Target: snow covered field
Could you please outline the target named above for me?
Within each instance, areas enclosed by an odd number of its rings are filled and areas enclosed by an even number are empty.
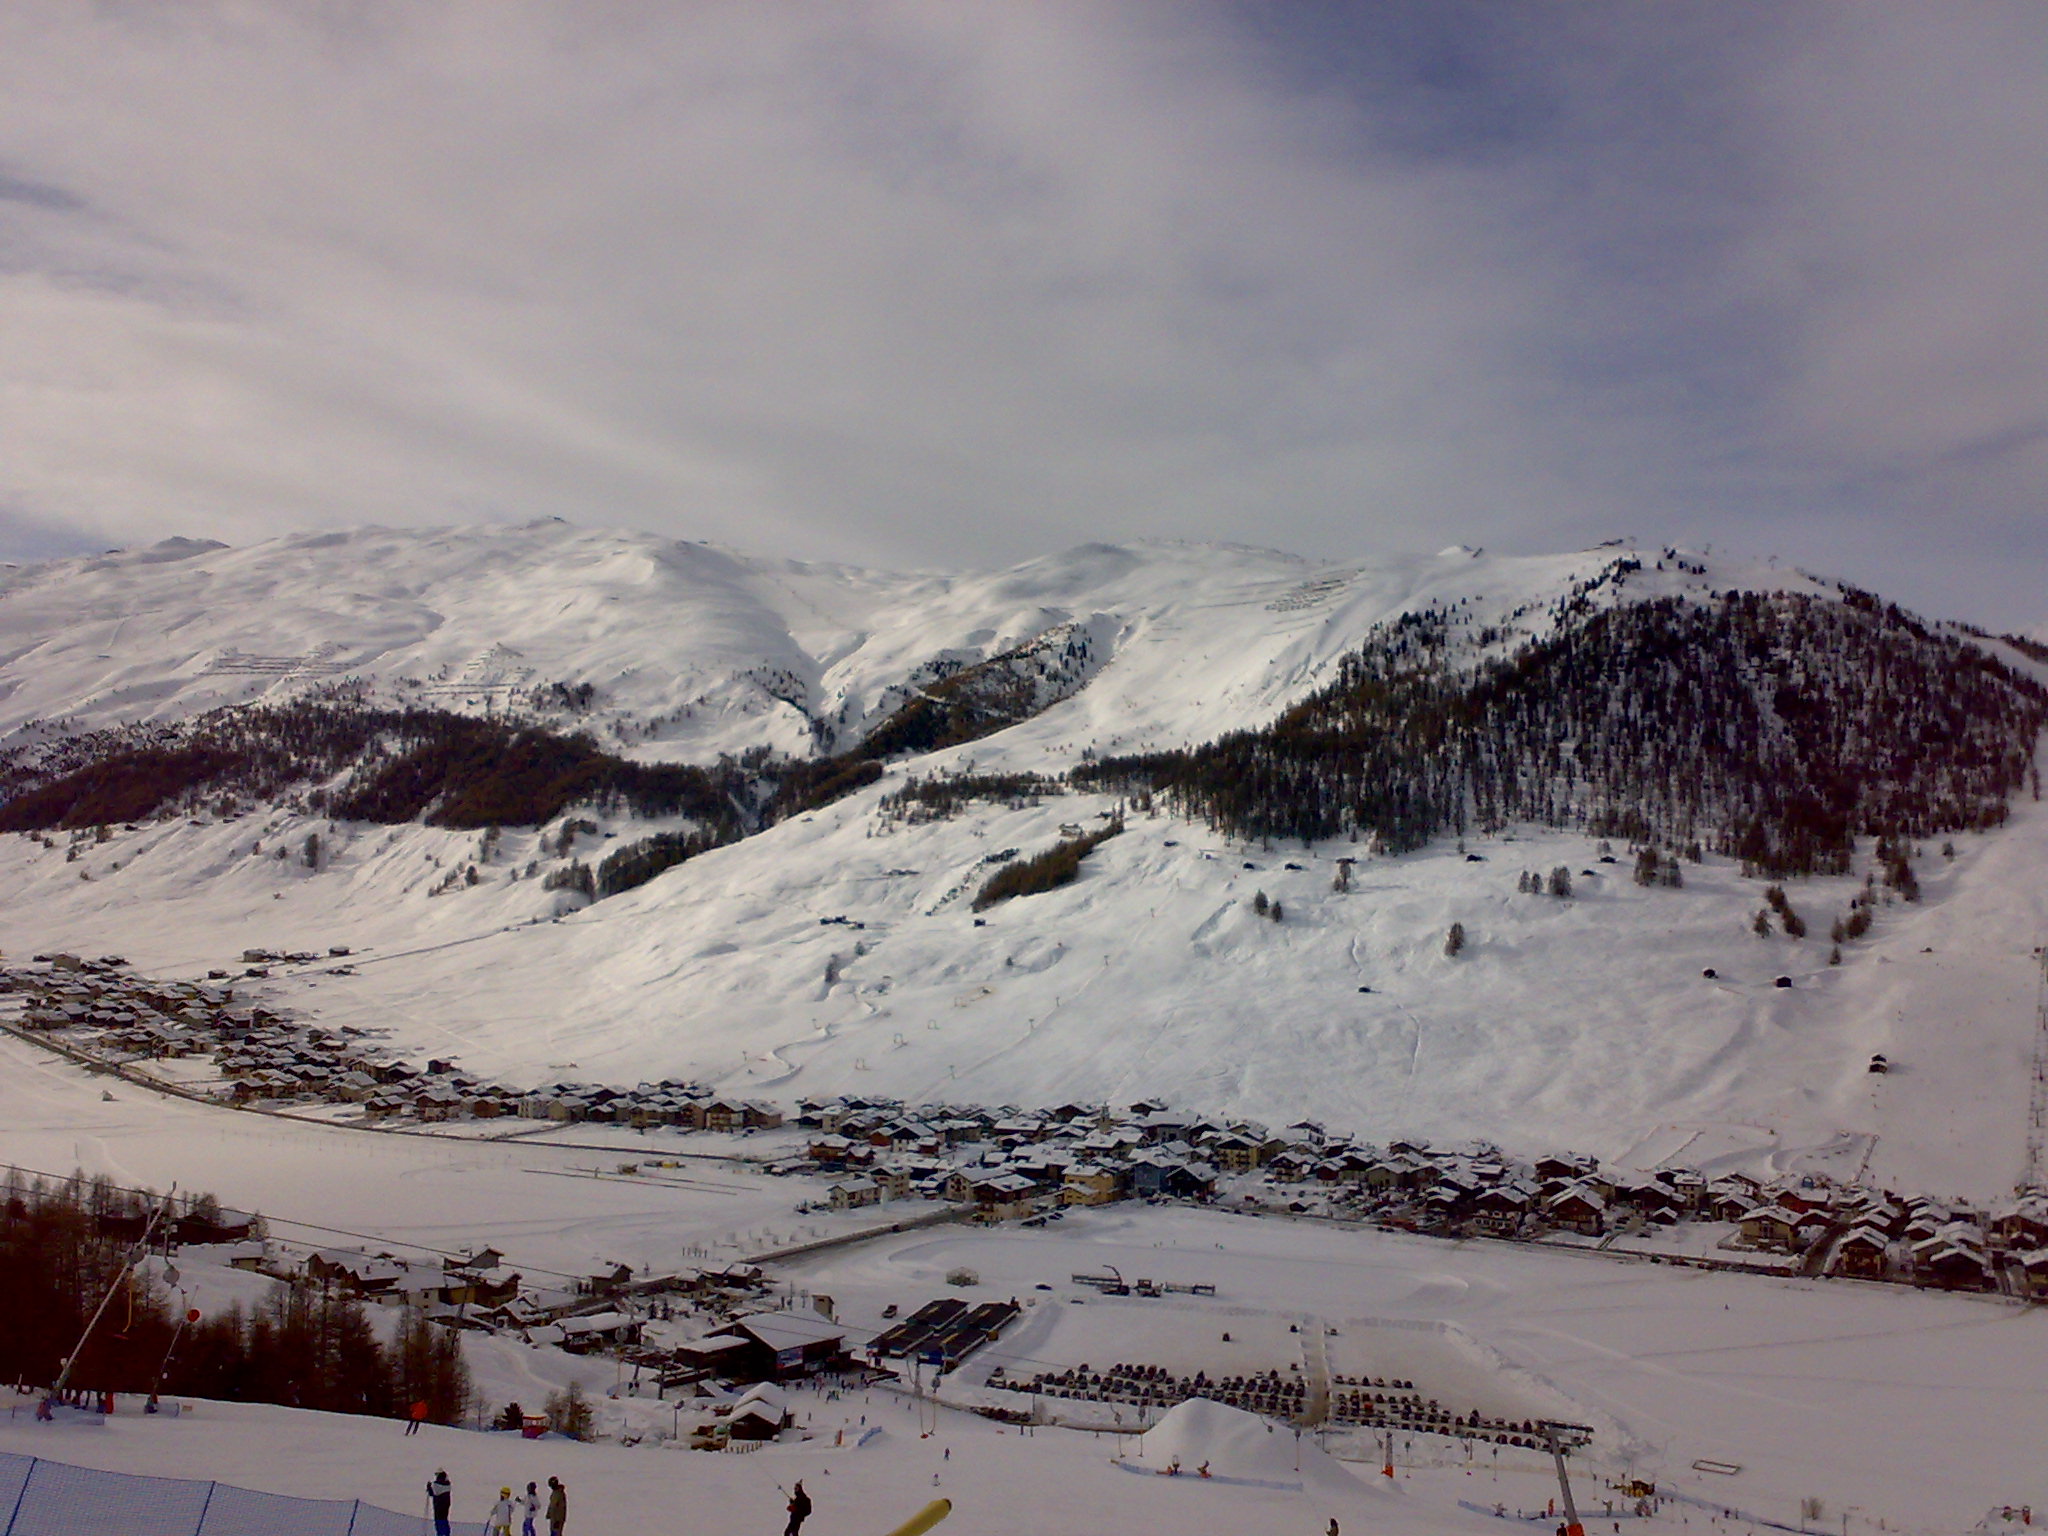
[[[556,1284],[626,1263],[637,1273],[739,1259],[787,1245],[903,1219],[923,1207],[905,1201],[876,1212],[793,1211],[819,1191],[811,1181],[772,1178],[738,1165],[706,1161],[619,1178],[620,1155],[529,1143],[393,1135],[325,1127],[174,1101],[86,1074],[12,1038],[0,1038],[0,1162],[63,1176],[78,1167],[135,1187],[215,1191],[228,1204],[262,1212],[283,1236],[299,1242],[349,1244],[355,1231],[445,1252],[494,1243],[537,1284]]]
[[[1131,1361],[1211,1373],[1289,1370],[1318,1339],[1335,1371],[1404,1377],[1457,1410],[1564,1417],[1599,1431],[1581,1478],[1634,1476],[1791,1525],[1804,1497],[1851,1509],[1854,1529],[1964,1530],[1992,1503],[2048,1503],[2037,1447],[2048,1434],[2048,1396],[2039,1386],[2048,1315],[2010,1303],[1857,1284],[1718,1274],[1521,1245],[1440,1240],[1186,1210],[1132,1206],[1073,1212],[1053,1229],[936,1229],[877,1240],[788,1265],[787,1283],[831,1295],[856,1333],[881,1326],[883,1310],[945,1295],[1026,1301],[1026,1316],[947,1388],[956,1402],[1018,1400],[977,1385],[995,1363],[1014,1373]],[[954,1528],[1006,1532],[1124,1529],[1167,1522],[1186,1531],[1319,1530],[1331,1512],[1395,1532],[1500,1528],[1457,1508],[1456,1499],[1536,1509],[1549,1494],[1541,1459],[1416,1437],[1396,1495],[1361,1491],[1349,1517],[1322,1481],[1300,1491],[1140,1477],[1108,1465],[1116,1442],[1049,1427],[1028,1438],[955,1410],[938,1413],[938,1439],[922,1440],[910,1405],[879,1391],[841,1404],[799,1394],[817,1440],[740,1457],[508,1440],[443,1429],[409,1444],[389,1425],[211,1404],[174,1423],[118,1419],[103,1432],[0,1426],[0,1447],[126,1470],[176,1472],[311,1496],[351,1495],[404,1508],[433,1463],[446,1462],[466,1488],[560,1471],[581,1491],[578,1530],[636,1531],[683,1508],[715,1529],[774,1518],[776,1484],[802,1474],[824,1489],[817,1531],[879,1530],[929,1497],[934,1470],[961,1507]],[[582,1273],[609,1259],[658,1266],[801,1235],[836,1218],[790,1210],[810,1185],[713,1164],[680,1169],[673,1185],[576,1175],[612,1158],[567,1148],[351,1132],[173,1102],[92,1076],[12,1041],[0,1046],[0,1158],[62,1172],[74,1166],[160,1187],[173,1180],[283,1219],[443,1248],[494,1241],[531,1275]],[[573,1378],[602,1393],[616,1376],[612,1365],[489,1338],[471,1356],[486,1400],[533,1399]],[[1107,1298],[1068,1279],[1109,1266],[1168,1282],[1215,1284],[1216,1297]],[[858,1453],[829,1440],[879,1423],[888,1433]],[[607,1422],[639,1421],[653,1406],[604,1405]],[[1329,1436],[1339,1454],[1372,1454],[1356,1432]],[[1741,1466],[1732,1478],[1694,1470],[1696,1460]],[[1671,1505],[1663,1521],[1705,1520],[1700,1510]],[[964,1292],[945,1280],[963,1266],[980,1278]]]
[[[1027,1317],[960,1374],[959,1397],[995,1362],[1014,1370],[1112,1361],[1284,1369],[1310,1329],[1329,1326],[1346,1363],[1406,1374],[1449,1403],[1470,1389],[1499,1403],[1594,1424],[1600,1436],[1575,1466],[1583,1509],[1597,1513],[1623,1474],[1795,1527],[1801,1498],[1823,1499],[1831,1529],[1848,1510],[1851,1530],[1964,1531],[1994,1503],[2048,1502],[2038,1447],[2048,1432],[2048,1396],[2038,1386],[2048,1317],[2007,1303],[1857,1285],[1710,1274],[1490,1243],[1461,1244],[1185,1211],[1078,1212],[1054,1232],[951,1230],[886,1239],[797,1267],[797,1283],[832,1292],[851,1321],[878,1318],[881,1305],[945,1294],[1030,1299]],[[390,1424],[212,1404],[172,1423],[119,1417],[101,1432],[0,1422],[0,1448],[127,1470],[211,1477],[309,1496],[356,1496],[402,1509],[437,1463],[469,1491],[559,1473],[577,1490],[578,1532],[642,1532],[654,1522],[737,1530],[777,1518],[776,1486],[802,1475],[819,1499],[819,1532],[881,1531],[939,1490],[960,1506],[949,1529],[1023,1533],[1143,1529],[1320,1531],[1328,1516],[1389,1532],[1503,1529],[1456,1506],[1457,1500],[1538,1510],[1554,1488],[1542,1457],[1421,1436],[1398,1447],[1403,1472],[1391,1494],[1374,1491],[1371,1465],[1353,1464],[1357,1493],[1310,1468],[1301,1490],[1130,1476],[1109,1459],[1148,1460],[1131,1438],[1046,1428],[1029,1435],[877,1390],[836,1401],[799,1391],[795,1405],[817,1438],[740,1457],[517,1439],[436,1428],[410,1443]],[[1216,1283],[1215,1299],[1103,1299],[1066,1279],[1101,1267]],[[1650,1526],[1708,1525],[1702,1510],[1671,1503]],[[966,1264],[980,1273],[977,1288],[949,1292],[945,1272]],[[1358,1437],[1331,1436],[1334,1450],[1370,1457]],[[1694,1470],[1696,1460],[1740,1466],[1733,1476]],[[856,1450],[861,1431],[879,1425],[886,1433]],[[487,1203],[492,1180],[476,1177],[477,1203]]]

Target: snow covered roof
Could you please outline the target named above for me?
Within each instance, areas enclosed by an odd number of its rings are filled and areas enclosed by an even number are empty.
[[[843,1339],[849,1330],[817,1316],[794,1312],[752,1313],[732,1320],[726,1331],[742,1330],[762,1344],[779,1351]]]
[[[565,1319],[558,1324],[565,1336],[573,1337],[593,1333],[609,1333],[631,1326],[637,1321],[632,1316],[615,1310]]]

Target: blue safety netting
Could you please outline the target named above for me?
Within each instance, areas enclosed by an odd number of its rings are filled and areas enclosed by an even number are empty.
[[[422,1513],[403,1514],[357,1501],[296,1498],[212,1482],[101,1471],[33,1457],[0,1453],[0,1536],[82,1536],[103,1532],[113,1536],[419,1536],[432,1528]],[[450,1526],[456,1536],[483,1536],[480,1524],[457,1522]]]

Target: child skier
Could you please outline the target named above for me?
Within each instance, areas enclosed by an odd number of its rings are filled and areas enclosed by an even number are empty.
[[[493,1505],[486,1519],[485,1528],[489,1536],[512,1536],[513,1506],[512,1489],[507,1486],[501,1488],[499,1497]]]

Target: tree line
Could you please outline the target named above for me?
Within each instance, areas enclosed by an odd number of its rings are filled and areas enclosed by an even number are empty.
[[[1515,821],[1564,826],[1675,848],[1702,841],[1770,877],[1847,872],[1857,835],[1904,839],[2002,824],[2010,795],[2030,779],[2033,745],[2048,714],[2048,691],[1979,648],[1852,590],[1842,600],[1731,591],[1705,603],[1675,598],[1565,614],[1547,636],[1468,669],[1455,665],[1455,622],[1441,610],[1402,616],[1343,662],[1338,680],[1265,726],[1186,750],[1099,760],[1073,770],[1077,787],[1163,793],[1175,807],[1239,837],[1368,838],[1390,851],[1414,850],[1440,834],[1498,830]]]
[[[112,1288],[112,1299],[70,1372],[69,1385],[93,1392],[162,1393],[398,1418],[422,1400],[434,1422],[458,1423],[474,1394],[457,1335],[406,1307],[389,1342],[382,1339],[362,1303],[307,1283],[275,1283],[255,1307],[235,1304],[190,1323],[163,1285],[125,1271],[155,1200],[112,1188],[103,1179],[31,1180],[10,1169],[0,1201],[0,1318],[0,1377],[39,1387],[54,1384],[96,1309]]]

